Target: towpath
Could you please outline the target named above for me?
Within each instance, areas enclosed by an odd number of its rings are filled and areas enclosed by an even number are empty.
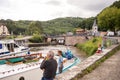
[[[120,50],[112,56],[104,62],[98,67],[90,73],[79,79],[80,80],[120,80]]]

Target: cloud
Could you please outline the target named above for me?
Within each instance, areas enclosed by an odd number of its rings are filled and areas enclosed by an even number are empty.
[[[74,15],[74,13],[77,13],[77,15],[85,17],[95,16],[102,10],[106,7],[110,5],[115,1],[117,0],[108,0],[110,1],[106,0],[67,0],[67,3],[72,6],[76,7],[77,11],[76,9],[76,12],[72,13],[74,12],[71,12],[71,15]]]
[[[48,20],[59,17],[71,17],[69,16],[76,17],[88,17],[95,16],[103,9],[111,4],[115,1],[117,0],[0,0],[0,18],[6,19],[21,20],[19,19],[28,20]]]
[[[89,10],[91,10],[95,11],[93,10],[97,11],[102,9],[108,6],[114,2],[115,1],[117,0],[108,0],[110,1],[106,0],[67,0],[68,4],[78,7],[84,9]]]
[[[56,6],[58,6],[62,3],[61,2],[56,0],[52,0],[45,3],[48,4]]]
[[[9,6],[9,0],[0,0],[0,7],[4,7],[2,6],[6,7],[4,6]]]

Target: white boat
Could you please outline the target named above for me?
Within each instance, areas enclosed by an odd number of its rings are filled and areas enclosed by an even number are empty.
[[[29,48],[27,47],[17,45],[14,40],[0,40],[0,58],[3,57],[13,55],[19,55],[23,53],[26,54],[29,50]]]
[[[36,80],[40,80],[41,76],[42,77],[43,72],[44,71],[40,70],[41,61],[42,63],[43,59],[38,60],[40,61],[34,62],[33,62],[25,64],[13,65],[15,66],[11,65],[6,65],[8,64],[1,65],[0,72],[0,80],[20,80],[18,79],[22,76],[24,76],[26,80],[31,80],[35,79]],[[67,60],[64,64],[63,72],[70,69],[70,68],[73,69],[71,67],[75,66],[76,64],[80,62],[79,58],[75,57],[70,60]],[[56,57],[56,61],[58,58],[59,57]],[[58,71],[55,73],[58,74]]]

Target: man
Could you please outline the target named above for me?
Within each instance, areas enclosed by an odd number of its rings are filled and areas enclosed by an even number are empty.
[[[42,79],[40,80],[53,80],[55,78],[57,67],[57,62],[54,58],[54,53],[52,51],[48,51],[50,52],[48,53],[46,58],[45,58],[41,64],[40,68],[43,70],[44,70]]]

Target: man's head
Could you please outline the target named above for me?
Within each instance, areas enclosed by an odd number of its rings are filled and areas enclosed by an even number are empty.
[[[54,52],[53,51],[49,51],[49,53],[47,55],[48,58],[50,59],[54,57]]]
[[[18,79],[20,80],[25,80],[25,78],[23,76]]]

